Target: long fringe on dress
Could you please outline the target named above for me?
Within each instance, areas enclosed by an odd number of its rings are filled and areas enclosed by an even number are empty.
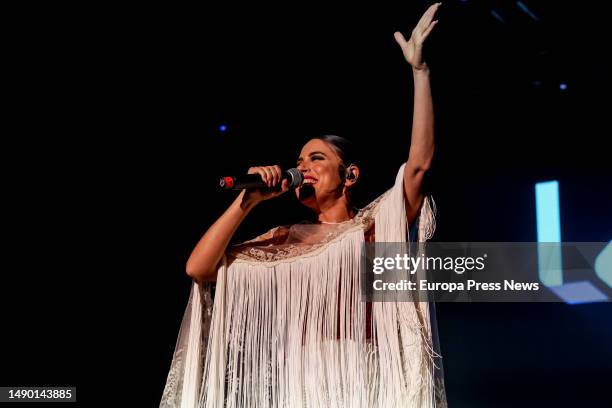
[[[234,257],[225,257],[219,267],[213,306],[209,285],[193,284],[160,407],[196,408],[238,407],[243,408],[296,407],[354,408],[369,407],[446,407],[435,332],[435,318],[435,310],[426,302],[372,302],[370,320],[365,302],[361,301],[361,259],[364,241],[364,228],[374,222],[376,242],[405,242],[409,237],[404,202],[402,165],[393,187],[360,213],[356,220],[333,232],[324,231],[325,238],[316,237],[318,244],[251,247]],[[428,196],[422,206],[418,220],[418,241],[423,242],[431,237],[435,228],[435,204]]]

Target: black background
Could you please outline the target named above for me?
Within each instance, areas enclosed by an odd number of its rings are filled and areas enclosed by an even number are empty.
[[[429,3],[415,1],[402,3],[255,5],[228,3],[221,6],[31,6],[5,12],[5,129],[2,148],[5,253],[3,259],[0,385],[76,385],[80,406],[155,406],[159,402],[190,285],[183,266],[197,240],[234,197],[215,192],[216,176],[242,173],[255,164],[293,165],[302,143],[315,135],[335,133],[358,142],[362,149],[360,205],[386,191],[408,153],[412,110],[412,76],[392,36],[396,29],[408,34]],[[430,185],[440,211],[436,241],[536,241],[534,182],[559,179],[563,241],[607,241],[612,239],[612,179],[608,145],[610,80],[604,15],[598,3],[524,1],[540,18],[536,23],[511,1],[448,1],[441,6],[438,25],[427,44],[436,113],[437,150]],[[609,381],[612,376],[612,321],[610,304],[439,304],[438,320],[450,407],[594,405],[609,400]],[[289,194],[257,207],[241,228],[235,239],[250,238],[275,225],[299,221],[308,215]],[[499,22],[490,12],[494,9],[506,22]]]

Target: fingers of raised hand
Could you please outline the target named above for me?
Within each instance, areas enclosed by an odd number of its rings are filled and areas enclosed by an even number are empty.
[[[423,32],[423,38],[426,38],[430,33],[433,29],[434,27],[438,22],[438,20],[433,20],[435,21],[432,21],[428,28]]]
[[[394,34],[394,37],[397,43],[402,47],[403,47],[408,43],[403,35],[403,34],[398,31],[397,30]]]
[[[419,33],[419,34],[423,33],[430,28],[431,23],[434,16],[441,3],[435,3],[429,7],[422,16],[412,33]]]
[[[434,3],[427,9],[423,16],[421,20],[423,23],[424,28],[428,26],[431,22],[435,14],[439,7],[440,7],[441,3]]]

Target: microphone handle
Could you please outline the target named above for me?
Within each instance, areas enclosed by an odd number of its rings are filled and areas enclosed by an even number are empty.
[[[221,177],[219,181],[219,186],[224,190],[235,190],[262,188],[261,189],[267,188],[267,184],[262,180],[260,174],[248,174],[237,177],[231,176]]]
[[[282,183],[280,182],[275,186],[271,188],[267,187],[267,185],[261,178],[260,174],[246,174],[248,175],[220,177],[219,184],[222,190],[232,190],[253,189],[257,188],[261,189],[276,190],[282,190]],[[285,179],[289,179],[289,188],[293,189],[298,187],[304,182],[303,174],[296,168],[291,168],[284,173],[281,181]]]

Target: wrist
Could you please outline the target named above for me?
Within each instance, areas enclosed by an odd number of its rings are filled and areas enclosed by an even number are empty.
[[[412,67],[413,75],[413,76],[417,77],[421,77],[423,76],[428,77],[429,75],[429,68],[426,63],[423,63],[421,67],[419,68]]]
[[[240,203],[241,210],[248,212],[252,209],[263,200],[259,198],[255,197],[256,196],[246,189],[242,191],[236,200]]]

